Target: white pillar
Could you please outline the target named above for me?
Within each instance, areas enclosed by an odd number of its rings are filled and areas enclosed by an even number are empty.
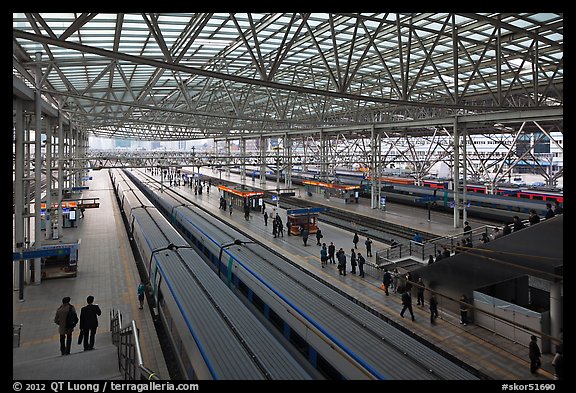
[[[37,51],[36,56],[37,67],[36,65],[36,76],[35,80],[36,84],[35,105],[35,143],[34,148],[35,166],[34,170],[35,178],[34,214],[35,226],[35,231],[34,240],[35,248],[40,248],[42,243],[41,224],[41,170],[42,162],[41,145],[42,123],[41,102],[42,104],[41,91],[41,86],[42,72],[40,63],[42,54]],[[34,284],[40,284],[41,280],[41,259],[37,257],[34,261]]]
[[[460,173],[459,160],[459,138],[457,124],[458,126],[457,118],[455,115],[453,126],[453,141],[454,161],[453,170],[454,192],[454,207],[453,212],[454,216],[453,219],[454,228],[458,228],[460,226],[459,213],[459,207],[460,203],[459,198],[459,177]]]
[[[550,291],[550,332],[552,337],[560,338],[561,334],[561,330],[563,325],[563,318],[562,295],[562,291],[563,285],[561,281],[556,281],[551,284]],[[554,345],[554,347],[552,347],[552,351],[556,350]]]

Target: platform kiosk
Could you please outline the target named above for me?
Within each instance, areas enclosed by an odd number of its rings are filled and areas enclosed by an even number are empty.
[[[85,209],[95,208],[99,208],[99,198],[80,198],[82,199],[64,200],[62,202],[62,227],[65,228],[76,227],[76,221],[82,217]],[[41,230],[46,230],[46,222],[50,220],[52,217],[56,217],[56,213],[58,209],[58,203],[52,203],[51,208],[47,216],[46,202],[41,202]]]
[[[29,249],[17,252],[13,252],[13,261],[41,259],[41,280],[47,279],[71,277],[76,277],[78,265],[78,255],[81,239],[76,239],[69,235],[67,235],[57,240],[43,240],[42,244],[38,247],[33,246]],[[34,264],[29,263],[29,271],[28,282],[34,282],[35,275]]]
[[[325,207],[317,207],[313,208],[291,209],[287,210],[287,219],[290,224],[290,234],[296,236],[300,235],[302,229],[308,227],[309,231],[309,234],[313,234],[317,232],[318,228],[318,219],[319,213],[329,211],[329,208]]]
[[[322,193],[326,199],[330,199],[342,202],[346,204],[353,203],[358,203],[359,191],[360,193],[361,186],[344,185],[308,180],[304,180],[303,182],[310,197],[312,193]]]
[[[217,185],[218,188],[228,204],[232,201],[233,206],[235,210],[243,211],[244,207],[246,203],[250,206],[250,210],[255,211],[260,211],[263,201],[264,196],[264,192],[260,191],[240,190],[222,185]]]

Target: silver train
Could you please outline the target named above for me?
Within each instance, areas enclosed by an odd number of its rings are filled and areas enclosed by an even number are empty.
[[[432,380],[439,379],[458,380],[470,380],[479,379],[479,373],[463,364],[457,364],[426,344],[396,327],[382,316],[378,316],[363,307],[348,296],[331,288],[301,267],[285,259],[278,253],[255,242],[246,234],[223,221],[228,217],[222,213],[222,218],[203,209],[174,190],[165,187],[160,192],[160,183],[138,170],[129,174],[146,194],[202,256],[205,261],[233,292],[237,294],[285,337],[307,358],[311,366],[328,379],[363,379]]]
[[[316,379],[318,375],[302,365],[307,363],[297,354],[290,353],[284,346],[244,304],[226,286],[203,261],[201,257],[173,227],[145,196],[123,173],[113,170],[110,175],[119,204],[125,218],[130,238],[138,252],[150,281],[153,300],[170,341],[181,373],[186,379],[215,380],[305,380]]]

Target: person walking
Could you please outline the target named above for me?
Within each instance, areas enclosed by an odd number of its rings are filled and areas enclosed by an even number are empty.
[[[231,216],[233,212],[233,207],[232,200],[230,200],[229,205],[229,215]]]
[[[386,296],[389,296],[389,288],[392,282],[392,277],[389,271],[385,267],[384,271],[382,283]]]
[[[563,344],[561,344],[556,347],[556,352],[554,357],[552,361],[552,365],[554,366],[555,373],[554,371],[554,380],[563,380]]]
[[[267,226],[268,218],[268,214],[265,210],[263,217],[264,217],[264,222],[265,226]]]
[[[98,318],[101,314],[101,310],[97,304],[93,304],[94,298],[91,294],[86,300],[88,304],[81,309],[80,318],[80,329],[83,343],[84,347],[84,351],[90,350],[94,350],[95,336],[98,325]]]
[[[530,373],[535,374],[537,370],[541,367],[541,354],[540,349],[537,343],[537,338],[535,335],[531,335],[531,340],[529,344]]]
[[[464,237],[470,238],[471,240],[472,234],[472,230],[471,226],[470,226],[468,221],[465,221],[464,223],[463,234],[464,232]]]
[[[365,277],[364,268],[365,260],[363,256],[362,256],[360,252],[357,253],[357,257],[359,272],[359,277]]]
[[[283,237],[283,226],[284,228],[283,222],[280,216],[280,214],[276,214],[276,216],[275,220],[277,224],[277,229],[278,237]]]
[[[302,233],[302,237],[304,245],[305,246],[307,246],[308,237],[309,235],[309,231],[307,227],[306,227],[300,232]]]
[[[323,237],[323,235],[321,229],[318,228],[316,233],[317,245],[321,245],[321,240]]]
[[[61,355],[70,355],[72,335],[74,328],[78,322],[78,318],[75,307],[70,303],[71,297],[64,297],[61,304],[57,310],[55,315],[54,322],[59,326],[60,346]]]
[[[353,238],[354,248],[357,249],[357,245],[359,241],[359,238],[357,233],[355,233]]]
[[[436,297],[434,293],[432,293],[429,300],[430,316],[430,322],[431,324],[435,324],[435,320],[438,316],[438,302]]]
[[[274,238],[278,237],[277,236],[278,230],[278,221],[274,219],[272,221],[272,233]]]
[[[286,228],[287,226],[287,235],[290,236],[291,234],[291,223],[289,219],[287,219]]]
[[[328,255],[330,263],[335,264],[335,254],[336,248],[332,241],[328,247]]]
[[[463,324],[465,327],[468,323],[468,300],[467,296],[463,294],[460,299],[460,309],[461,319],[460,324]]]
[[[370,257],[372,257],[372,250],[371,252],[372,240],[369,238],[367,238],[365,242],[367,256]]]
[[[337,254],[338,265],[337,266],[340,275],[342,275],[346,276],[346,257],[345,253],[342,248],[340,248]]]
[[[417,305],[425,306],[424,305],[424,296],[425,286],[422,278],[420,277],[417,282]]]
[[[328,253],[327,248],[325,243],[324,243],[320,251],[321,267],[324,268],[327,263],[328,257]]]
[[[412,321],[415,321],[415,319],[412,307],[412,301],[410,293],[408,291],[404,291],[402,294],[402,303],[403,307],[400,313],[400,315],[403,319],[405,311],[407,310],[411,313]]]
[[[143,280],[141,280],[139,285],[137,289],[137,294],[139,302],[139,309],[143,309],[144,299],[146,288],[145,284]]]

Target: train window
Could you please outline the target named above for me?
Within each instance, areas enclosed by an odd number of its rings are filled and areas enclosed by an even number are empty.
[[[521,193],[518,193],[518,196],[519,198],[530,199],[530,195],[525,194]]]
[[[240,280],[238,280],[238,288],[239,290],[244,296],[248,297],[248,295],[250,291],[249,287],[242,281]]]
[[[269,319],[272,324],[281,332],[283,332],[284,326],[284,322],[282,318],[274,311],[270,308],[269,315]]]
[[[252,298],[253,298],[252,302],[256,308],[257,309],[262,313],[264,314],[265,303],[264,302],[259,296],[254,293],[252,293]]]
[[[317,356],[316,368],[326,379],[333,380],[340,380],[344,379],[340,372],[336,369],[319,354]]]
[[[543,196],[537,195],[533,195],[531,199],[536,200],[544,200]]]
[[[291,343],[295,346],[297,350],[307,358],[308,358],[308,356],[309,344],[293,329],[290,330],[290,335],[289,339]]]

